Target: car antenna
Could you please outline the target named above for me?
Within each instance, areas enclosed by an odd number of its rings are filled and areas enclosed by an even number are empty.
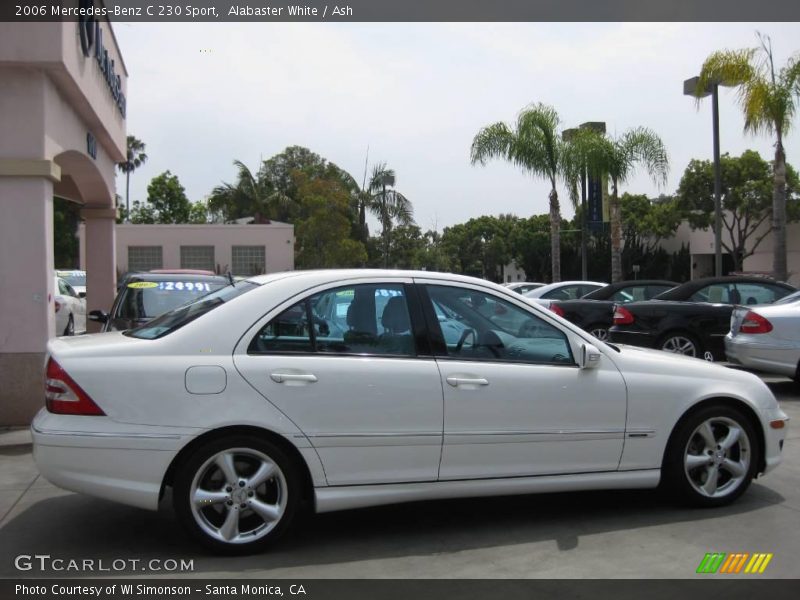
[[[228,278],[230,285],[234,285],[235,283],[234,279],[230,270],[227,273]]]

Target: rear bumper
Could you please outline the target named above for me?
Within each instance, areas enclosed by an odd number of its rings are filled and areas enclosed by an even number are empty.
[[[61,488],[151,510],[157,509],[163,480],[168,467],[180,449],[196,435],[182,431],[170,431],[163,427],[132,426],[116,423],[105,417],[81,417],[52,414],[43,409],[36,416],[31,426],[34,459],[40,472],[48,481]]]

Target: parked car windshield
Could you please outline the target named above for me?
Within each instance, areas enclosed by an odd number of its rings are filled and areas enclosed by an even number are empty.
[[[127,336],[143,339],[154,339],[163,337],[171,333],[228,301],[260,286],[250,281],[243,281],[230,284],[170,311],[139,327],[123,332]]]

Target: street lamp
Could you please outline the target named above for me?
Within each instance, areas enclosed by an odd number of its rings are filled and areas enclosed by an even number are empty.
[[[698,88],[699,77],[693,77],[684,81],[683,86],[683,95],[692,96],[697,99],[712,95],[713,155],[714,169],[715,239],[714,243],[715,251],[715,275],[718,277],[722,275],[721,234],[722,219],[721,200],[721,173],[719,127],[719,103],[718,92],[720,83],[712,82],[702,89]]]
[[[585,164],[581,169],[581,271],[583,280],[588,280],[587,249],[587,237],[588,222],[587,199],[587,169]],[[606,131],[606,123],[597,121],[599,122],[587,122],[582,124],[577,128],[566,129],[562,133],[562,139],[568,142],[573,139],[579,129],[589,129],[600,135],[604,135]]]

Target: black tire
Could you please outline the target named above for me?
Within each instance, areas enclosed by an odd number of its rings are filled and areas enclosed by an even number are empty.
[[[745,492],[756,474],[760,458],[760,448],[755,428],[748,417],[736,408],[715,404],[700,409],[679,423],[670,438],[665,454],[662,469],[662,487],[672,494],[674,498],[683,504],[701,507],[715,507],[727,505],[735,500]],[[711,425],[715,439],[722,442],[729,434],[731,425],[738,427],[741,431],[738,442],[727,452],[729,461],[741,465],[748,458],[747,467],[741,469],[741,475],[736,477],[723,466],[718,465],[717,491],[720,495],[711,496],[699,491],[709,478],[717,456],[708,454],[709,445],[705,441],[703,435],[697,432],[702,425],[713,421]],[[694,468],[687,467],[689,455],[698,462],[702,459],[708,461]]]
[[[697,358],[703,358],[704,348],[697,338],[693,335],[684,331],[677,330],[675,331],[670,331],[662,336],[657,343],[656,348],[663,351],[674,352],[666,347],[671,344],[680,344],[679,340],[682,339],[691,344],[694,349],[694,354],[678,353],[687,356],[693,356]]]
[[[188,533],[206,547],[218,554],[239,555],[260,551],[284,534],[291,525],[300,504],[301,484],[297,469],[284,451],[271,442],[255,436],[240,434],[214,440],[198,448],[177,467],[173,487],[173,504],[178,520]],[[235,471],[241,481],[247,481],[264,462],[258,463],[261,456],[266,457],[278,470],[261,484],[250,489],[249,485],[226,485],[222,470],[213,459],[221,454],[234,455]],[[215,500],[202,507],[195,507],[192,499],[195,483],[214,494]],[[237,526],[237,537],[227,542],[222,536],[228,516],[233,511]],[[252,508],[254,502],[274,510],[281,515],[270,522]],[[218,495],[224,495],[228,500],[220,501]]]
[[[73,336],[75,335],[73,314],[70,314],[68,318],[68,322],[63,333],[64,336]]]

